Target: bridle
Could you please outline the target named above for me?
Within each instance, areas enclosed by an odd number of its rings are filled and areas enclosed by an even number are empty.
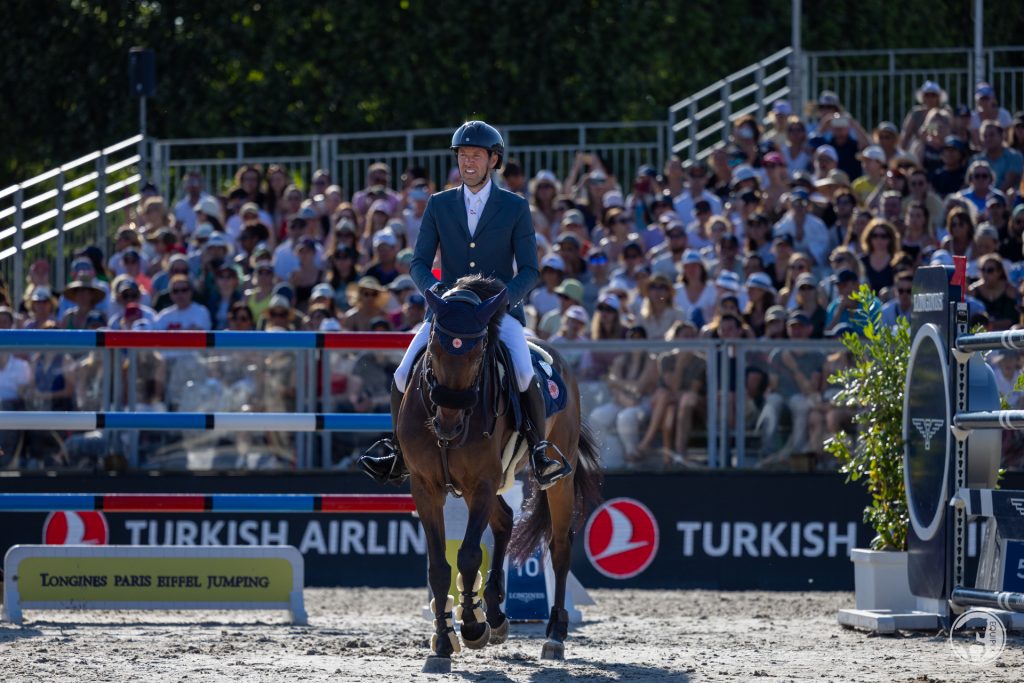
[[[425,412],[429,415],[434,415],[431,422],[436,435],[439,422],[436,415],[437,406],[460,411],[459,429],[460,433],[458,443],[438,437],[438,445],[443,449],[463,446],[468,434],[468,422],[474,408],[479,401],[485,363],[481,361],[470,388],[457,390],[439,383],[433,371],[431,360],[431,356],[428,352],[424,356],[421,380],[425,385],[426,391],[419,391]],[[434,317],[431,323],[431,330],[428,349],[438,331],[454,338],[470,340],[482,338],[481,358],[486,360],[489,326],[485,325],[483,329],[474,333],[455,332],[446,328]]]

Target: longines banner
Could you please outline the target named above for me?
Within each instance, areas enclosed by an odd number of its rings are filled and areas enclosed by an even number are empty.
[[[607,476],[604,488],[605,503],[589,517],[576,539],[572,570],[585,587],[702,588],[793,590],[852,589],[853,569],[847,555],[852,547],[868,547],[872,533],[861,521],[866,496],[861,487],[844,484],[841,474],[778,474],[727,472],[703,474]],[[307,586],[424,586],[426,540],[416,518],[407,514],[158,514],[50,511],[46,513],[8,513],[0,527],[0,554],[15,543],[221,546],[294,545],[304,556]],[[161,477],[0,478],[0,491],[35,492],[40,491],[174,493],[205,492],[236,493],[333,493],[384,492],[362,476],[195,477],[170,475]],[[978,541],[973,533],[969,536],[971,556]]]

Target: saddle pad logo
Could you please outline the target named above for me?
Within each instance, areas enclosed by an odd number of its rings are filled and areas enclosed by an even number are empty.
[[[452,342],[452,346],[457,349],[461,348],[463,344],[461,338],[453,338]]]
[[[656,519],[647,507],[635,499],[627,498],[617,498],[608,501],[595,511],[588,522],[585,531],[585,550],[588,558],[595,569],[605,576],[615,579],[628,579],[641,573],[650,565],[657,553],[659,542],[659,533]]]
[[[548,392],[552,399],[557,400],[559,396],[560,392],[559,388],[556,382],[548,378],[547,382],[547,386]]]

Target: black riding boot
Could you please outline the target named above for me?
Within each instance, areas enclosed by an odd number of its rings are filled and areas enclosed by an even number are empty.
[[[541,489],[545,489],[572,472],[572,468],[563,455],[560,462],[546,456],[546,450],[553,445],[545,439],[546,435],[544,429],[546,417],[545,404],[540,384],[535,380],[527,391],[521,393],[521,401],[525,412],[523,429],[530,451],[531,464]]]
[[[362,470],[379,483],[388,483],[399,485],[410,475],[405,467],[397,437],[380,439],[367,449],[358,461]],[[397,430],[398,414],[403,396],[402,392],[398,390],[396,385],[392,381],[390,402],[393,428]]]

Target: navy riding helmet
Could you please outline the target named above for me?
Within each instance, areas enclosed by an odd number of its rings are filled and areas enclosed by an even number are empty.
[[[455,131],[452,138],[451,149],[456,152],[459,147],[469,146],[482,148],[499,155],[495,170],[501,169],[505,148],[503,138],[494,127],[482,121],[473,121],[466,122]]]

